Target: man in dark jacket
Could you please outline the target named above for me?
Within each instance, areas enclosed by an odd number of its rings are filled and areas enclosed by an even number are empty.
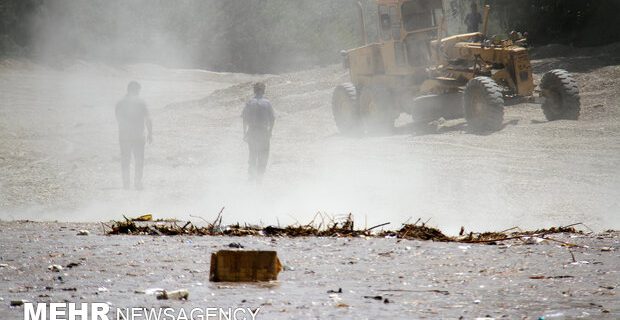
[[[467,32],[471,33],[479,31],[479,27],[482,22],[482,17],[478,10],[478,7],[475,1],[472,1],[471,6],[471,12],[467,15],[465,19],[465,23],[467,26]]]
[[[249,149],[249,174],[250,180],[261,182],[263,176],[268,162],[270,146],[270,141],[275,120],[274,111],[270,101],[264,98],[265,88],[265,83],[258,82],[254,86],[254,91],[255,97],[248,101],[242,113],[244,140],[248,143]]]
[[[130,187],[130,164],[131,156],[133,155],[135,167],[135,174],[134,185],[137,190],[141,190],[143,187],[142,182],[144,161],[145,139],[144,130],[146,126],[147,132],[146,141],[150,144],[152,141],[152,124],[146,104],[139,96],[141,88],[139,83],[133,81],[128,84],[127,94],[116,106],[115,111],[119,129],[119,139],[121,154],[121,164],[123,181],[123,185],[126,190]]]

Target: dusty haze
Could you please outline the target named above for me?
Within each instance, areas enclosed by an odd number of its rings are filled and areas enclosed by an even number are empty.
[[[412,127],[404,114],[399,120],[396,135],[356,138],[339,136],[331,114],[331,92],[337,84],[348,81],[347,72],[337,65],[312,68],[307,71],[277,75],[254,75],[162,67],[153,63],[140,63],[139,59],[177,66],[191,65],[199,52],[180,46],[165,30],[185,17],[180,13],[193,11],[193,22],[203,8],[192,7],[192,1],[181,1],[175,15],[162,15],[160,11],[146,6],[142,17],[130,16],[117,2],[98,1],[96,27],[110,27],[109,41],[81,38],[87,31],[71,29],[71,19],[48,21],[50,28],[39,35],[39,55],[45,62],[7,60],[0,64],[0,218],[7,219],[102,221],[151,212],[158,218],[201,216],[211,221],[224,206],[224,223],[244,222],[269,224],[308,223],[318,211],[337,217],[353,213],[359,228],[391,221],[391,229],[410,219],[421,218],[454,234],[462,225],[470,230],[505,229],[515,226],[534,228],[582,222],[598,230],[619,228],[620,191],[620,136],[617,79],[620,75],[616,45],[599,50],[584,49],[567,58],[548,57],[535,61],[537,75],[558,66],[575,72],[583,93],[584,115],[582,121],[547,123],[537,105],[521,105],[507,108],[505,130],[488,136],[468,135],[462,120],[454,121],[423,129]],[[142,82],[142,96],[150,107],[154,123],[154,143],[146,148],[145,191],[122,190],[114,106],[123,95],[129,80]],[[242,140],[240,113],[246,100],[251,97],[251,83],[258,80],[267,81],[267,93],[277,112],[270,164],[263,186],[247,183],[247,147]],[[56,55],[58,46],[75,46],[76,52],[98,52],[90,59],[78,60]],[[153,48],[141,46],[145,29]],[[66,15],[84,14],[76,4]],[[218,54],[231,55],[231,48],[215,48]],[[145,25],[136,28],[135,19],[146,19]],[[129,1],[127,6],[140,5],[141,1]]]

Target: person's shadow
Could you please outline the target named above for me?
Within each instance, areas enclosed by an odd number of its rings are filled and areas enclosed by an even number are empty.
[[[488,136],[503,130],[509,126],[514,126],[518,124],[519,120],[514,119],[503,123],[500,129],[496,131],[476,131],[472,130],[468,127],[466,122],[461,122],[449,125],[438,123],[435,121],[428,123],[409,123],[394,129],[394,135],[411,135],[415,136],[438,135],[454,132],[483,136]]]
[[[500,129],[496,131],[476,131],[472,130],[468,127],[466,122],[461,122],[449,125],[435,121],[428,123],[416,123],[412,122],[399,126],[394,127],[392,131],[377,133],[363,133],[359,132],[346,134],[340,133],[334,133],[328,136],[328,138],[343,137],[354,138],[358,139],[407,135],[419,136],[438,135],[454,132],[459,132],[467,134],[482,136],[488,136],[494,134],[503,130],[509,126],[514,126],[518,124],[520,120],[514,119],[503,123]],[[540,121],[540,123],[545,123],[544,121]]]

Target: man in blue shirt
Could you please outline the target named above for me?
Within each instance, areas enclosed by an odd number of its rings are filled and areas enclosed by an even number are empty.
[[[265,88],[265,83],[257,82],[254,86],[254,98],[247,102],[242,114],[244,141],[248,142],[249,150],[249,179],[260,183],[265,172],[269,157],[270,141],[275,121],[274,111],[270,101],[264,98]]]

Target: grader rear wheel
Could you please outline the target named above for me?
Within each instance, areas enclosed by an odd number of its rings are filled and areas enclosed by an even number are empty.
[[[542,92],[542,96],[546,98],[542,106],[543,111],[548,121],[563,120],[578,120],[581,108],[579,89],[577,83],[571,75],[565,70],[558,69],[547,72],[542,78],[540,86]]]
[[[361,117],[366,133],[383,133],[392,131],[394,127],[394,122],[397,116],[395,110],[395,102],[393,97],[388,89],[381,86],[371,86],[367,87],[364,87],[360,96],[360,105]]]
[[[353,134],[358,132],[360,128],[360,116],[358,100],[356,87],[350,83],[346,83],[336,87],[332,100],[332,110],[337,127],[342,134]]]
[[[486,77],[478,77],[469,81],[464,92],[464,111],[468,126],[473,132],[492,132],[500,130],[502,128],[504,116],[504,102],[502,92],[500,87],[493,79]]]

